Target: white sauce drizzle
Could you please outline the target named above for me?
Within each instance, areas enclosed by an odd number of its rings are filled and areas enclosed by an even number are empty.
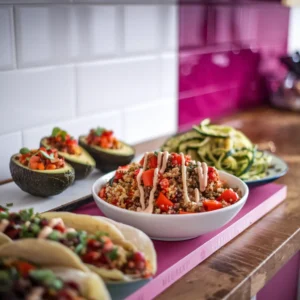
[[[49,223],[49,227],[53,228],[58,225],[59,225],[59,224],[64,226],[63,220],[60,218],[54,218],[52,219],[51,219]]]
[[[142,186],[141,185],[141,178],[144,171],[143,169],[140,169],[138,174],[137,177],[137,181],[138,187],[140,194],[140,202],[142,210],[146,209],[145,208],[145,205],[144,190]]]
[[[164,151],[166,152],[163,152],[163,161],[161,169],[160,169],[160,173],[162,174],[164,173],[167,166],[167,162],[168,162],[169,155],[168,151]],[[158,168],[160,168],[160,164],[159,162],[158,164]],[[162,152],[158,153],[161,154],[161,153]]]
[[[50,236],[48,235],[51,234],[53,230],[51,227],[47,226],[45,226],[40,232],[38,236],[38,238],[44,239],[48,237],[46,236]]]
[[[201,192],[205,191],[207,184],[207,174],[208,170],[207,165],[205,162],[199,163],[201,162],[197,162],[197,166],[198,174],[199,184],[200,190]]]
[[[199,191],[196,187],[194,190],[195,194],[195,201],[197,204],[200,200]]]
[[[183,191],[184,204],[189,203],[187,202],[191,202],[190,201],[187,190],[187,175],[185,163],[185,158],[183,153],[180,153],[181,157],[182,168],[181,169],[182,175]]]
[[[0,232],[4,232],[9,224],[9,221],[5,219],[3,219],[0,223]]]
[[[154,171],[153,188],[151,190],[149,199],[149,203],[147,207],[143,212],[148,213],[153,213],[153,206],[154,198],[154,194],[156,190],[158,178],[159,168],[156,168]]]
[[[143,170],[147,169],[146,168],[148,156],[149,153],[147,151],[144,156],[144,159]]]

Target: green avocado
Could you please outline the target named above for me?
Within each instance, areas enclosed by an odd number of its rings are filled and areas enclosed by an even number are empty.
[[[75,172],[75,180],[82,179],[86,178],[92,171],[95,167],[96,163],[95,161],[87,151],[81,147],[82,153],[79,155],[74,155],[59,151],[58,154],[63,157],[64,157],[66,162],[67,162],[74,168]],[[42,147],[43,147],[47,148],[51,146],[47,143],[47,139],[46,137],[41,140],[40,145]]]
[[[98,146],[88,145],[86,141],[86,136],[79,136],[79,145],[85,149],[96,161],[96,167],[100,170],[105,173],[115,170],[120,166],[129,164],[132,160],[135,154],[134,148],[121,141],[122,145],[121,149],[105,149]]]
[[[16,184],[24,191],[32,195],[46,197],[56,195],[62,193],[66,189],[73,183],[75,178],[75,174],[74,170],[71,165],[65,163],[65,166],[63,168],[55,170],[33,170],[21,164],[16,158],[19,154],[16,154],[11,157],[10,162],[10,171],[13,179]]]

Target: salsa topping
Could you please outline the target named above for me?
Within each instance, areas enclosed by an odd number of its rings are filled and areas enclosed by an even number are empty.
[[[209,211],[219,209],[233,204],[239,200],[241,196],[240,191],[231,189],[226,183],[220,180],[217,170],[213,167],[207,166],[207,164],[194,161],[189,155],[165,152],[146,152],[140,163],[132,163],[126,166],[119,167],[115,174],[114,178],[101,188],[98,195],[107,202],[116,206],[127,209],[146,213],[165,214],[176,214],[195,213]]]
[[[91,129],[86,139],[86,140],[89,145],[93,145],[98,146],[102,148],[109,149],[120,149],[122,146],[121,142],[115,137],[113,131],[98,127],[99,128],[93,129]]]
[[[4,296],[5,299],[40,299],[51,300],[58,299],[81,300],[85,299],[81,295],[78,284],[72,281],[64,281],[55,274],[52,270],[38,267],[38,266],[23,260],[10,258],[2,258],[0,261],[0,274],[1,288],[0,295]]]
[[[79,155],[83,152],[82,151],[78,144],[77,140],[75,139],[66,132],[68,131],[63,130],[58,127],[54,127],[56,128],[53,128],[51,136],[47,138],[47,143],[53,148],[59,149],[58,150],[58,151],[66,153],[73,155]]]
[[[122,271],[126,274],[134,275],[140,277],[147,278],[151,276],[151,272],[150,267],[142,254],[134,251],[125,249],[121,246],[113,243],[109,236],[104,232],[98,232],[94,234],[88,234],[87,232],[66,227],[61,218],[54,218],[50,220],[42,217],[38,214],[34,214],[33,209],[20,211],[19,213],[10,213],[7,211],[0,211],[0,231],[12,239],[15,240],[22,238],[38,238],[52,240],[60,243],[66,246],[78,255],[84,263],[90,264],[94,266],[109,269],[117,269]],[[137,259],[138,256],[143,258]]]
[[[27,149],[29,148],[24,148],[20,149],[20,154],[15,158],[23,165],[33,170],[53,170],[63,168],[65,164],[64,158],[60,157],[59,157],[57,149],[47,149],[43,147],[40,147],[42,148],[31,150]]]

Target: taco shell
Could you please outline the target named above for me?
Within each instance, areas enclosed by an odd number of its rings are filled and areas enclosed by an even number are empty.
[[[71,280],[76,282],[79,286],[81,292],[85,298],[92,300],[109,300],[110,298],[109,294],[102,280],[95,274],[89,271],[88,269],[72,251],[60,244],[52,241],[33,239],[24,239],[14,242],[5,244],[0,247],[0,257],[7,257],[23,259],[37,265],[50,269],[58,276],[65,281]]]

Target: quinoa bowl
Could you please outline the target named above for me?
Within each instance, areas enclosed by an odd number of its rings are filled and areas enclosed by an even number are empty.
[[[242,208],[248,197],[248,188],[244,182],[238,178],[225,172],[217,170],[206,165],[191,160],[182,154],[161,152],[157,153],[146,153],[141,163],[133,163],[103,176],[96,181],[92,188],[92,194],[97,205],[106,216],[114,220],[139,228],[154,239],[165,240],[181,240],[190,239],[220,228],[231,220]]]

